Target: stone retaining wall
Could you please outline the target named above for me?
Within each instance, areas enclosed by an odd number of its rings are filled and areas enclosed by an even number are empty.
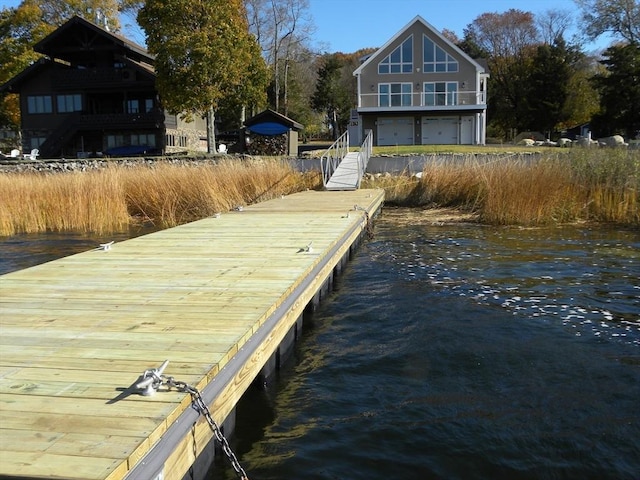
[[[99,170],[113,164],[126,167],[149,166],[160,163],[189,166],[196,166],[208,164],[214,164],[224,159],[235,159],[241,161],[260,161],[260,156],[240,155],[203,154],[194,156],[178,156],[152,157],[108,158],[56,160],[18,161],[11,159],[0,160],[0,172],[31,172],[52,173]],[[370,157],[367,173],[414,174],[423,170],[426,164],[435,163],[453,163],[458,164],[471,161],[475,163],[483,163],[503,160],[507,161],[522,160],[528,161],[540,158],[540,153],[526,153],[480,154],[440,154]],[[310,158],[305,156],[300,158],[285,158],[296,170],[302,172],[321,170],[320,158]]]
[[[81,172],[104,169],[111,165],[115,165],[127,167],[150,166],[161,163],[166,164],[195,166],[194,165],[214,164],[225,158],[234,158],[229,156],[204,154],[196,156],[183,156],[119,158],[62,159],[58,160],[39,160],[33,161],[9,159],[0,160],[0,172],[35,172],[46,173]],[[251,157],[237,156],[241,160]]]

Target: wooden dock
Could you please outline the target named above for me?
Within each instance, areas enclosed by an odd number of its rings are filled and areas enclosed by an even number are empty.
[[[164,373],[201,389],[216,422],[223,423],[248,387],[276,355],[281,344],[295,332],[304,311],[318,297],[367,229],[369,219],[380,209],[384,198],[382,189],[333,192],[303,192],[111,245],[110,250],[95,249],[0,277],[0,477],[115,480],[120,479],[181,479],[213,436],[208,424],[192,407],[189,394],[162,389],[153,396],[143,396],[129,388],[145,370],[159,367],[164,360],[170,361]]]

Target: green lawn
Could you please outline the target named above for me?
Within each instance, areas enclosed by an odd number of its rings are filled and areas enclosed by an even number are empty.
[[[499,153],[519,153],[534,152],[538,153],[547,152],[567,152],[571,149],[554,147],[528,147],[510,144],[502,145],[488,145],[484,146],[478,145],[410,145],[373,147],[373,156],[404,156],[452,153],[464,154]],[[311,142],[304,144],[300,144],[302,151],[307,151],[307,156],[318,157],[322,155],[326,150],[330,143],[326,142]],[[360,147],[350,147],[350,151],[358,151]]]
[[[568,149],[562,149],[555,147],[527,147],[508,144],[503,145],[489,145],[485,146],[477,145],[417,145],[389,146],[373,147],[373,156],[386,155],[391,155],[400,156],[445,153],[475,154],[480,153],[498,153],[515,152],[519,153],[532,152],[547,152],[552,151],[556,152],[563,151],[568,151]]]

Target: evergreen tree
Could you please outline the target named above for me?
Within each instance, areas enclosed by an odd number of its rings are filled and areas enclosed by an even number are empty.
[[[605,57],[601,62],[606,68],[606,73],[594,76],[595,84],[601,95],[601,112],[593,118],[592,130],[599,136],[621,134],[629,138],[637,138],[640,134],[640,46],[630,43],[625,45],[614,45],[605,51]]]
[[[312,107],[317,111],[325,113],[327,121],[330,126],[334,140],[338,138],[340,132],[346,128],[345,115],[347,120],[351,105],[349,91],[344,88],[341,72],[343,63],[337,54],[325,55],[322,66],[318,69],[318,80],[316,86],[316,90],[312,97]]]
[[[548,133],[553,132],[565,119],[566,112],[565,107],[568,97],[568,87],[572,74],[570,52],[567,48],[565,41],[561,38],[557,38],[553,45],[543,44],[537,47],[537,51],[532,63],[532,70],[528,81],[529,89],[527,96],[531,124],[528,129]]]

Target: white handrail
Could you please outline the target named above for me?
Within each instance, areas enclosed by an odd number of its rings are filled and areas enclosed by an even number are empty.
[[[333,174],[340,164],[342,160],[349,152],[349,136],[348,131],[340,136],[329,148],[321,158],[321,165],[323,181],[323,186],[326,186]]]
[[[373,134],[372,130],[367,130],[366,136],[358,154],[358,166],[359,170],[358,181],[358,188],[360,187],[360,183],[366,171],[367,166],[372,152],[373,140]]]

